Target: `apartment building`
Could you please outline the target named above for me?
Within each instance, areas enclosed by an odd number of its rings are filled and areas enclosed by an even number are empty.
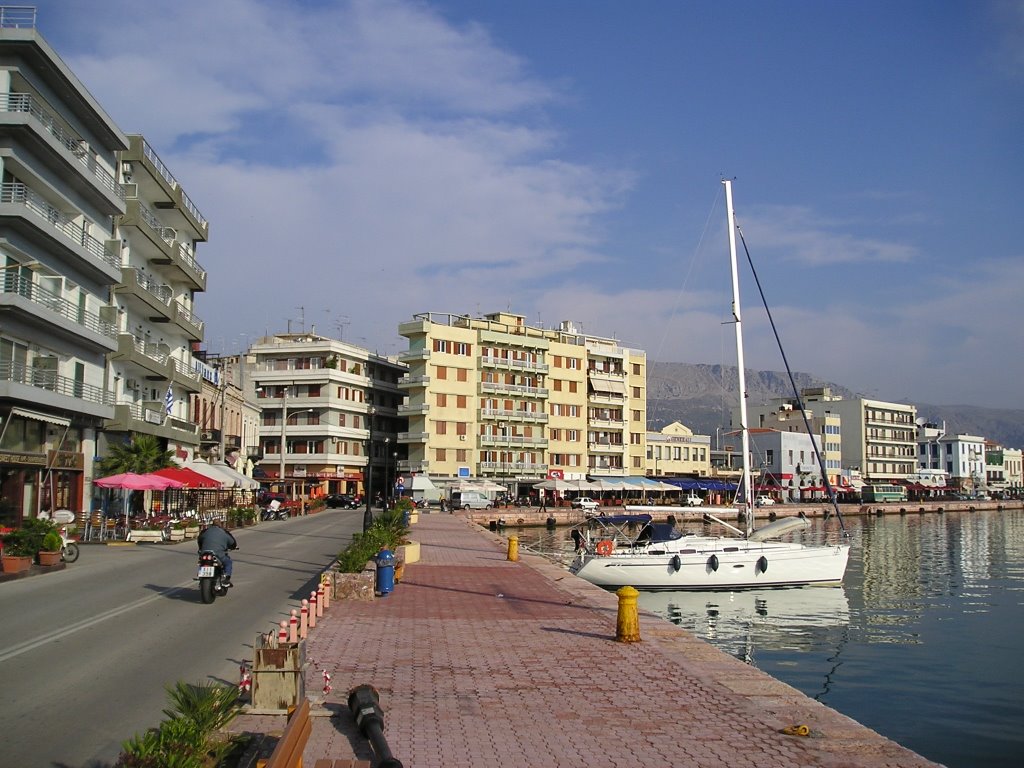
[[[646,435],[646,454],[645,475],[655,477],[711,477],[711,438],[707,435],[696,435],[686,426],[677,421],[664,427],[658,432],[649,431]]]
[[[199,430],[199,455],[217,460],[222,458],[226,463],[244,474],[251,476],[255,462],[261,457],[259,443],[261,411],[254,401],[255,393],[251,384],[246,386],[242,355],[225,356],[205,356],[205,360],[196,359],[194,363],[202,378],[202,390],[191,397],[190,411],[193,422]]]
[[[937,441],[944,466],[950,485],[957,490],[966,493],[981,493],[987,491],[985,439],[980,436],[964,434],[943,434]]]
[[[209,223],[143,136],[129,135],[129,148],[118,153],[117,170],[126,196],[125,212],[115,218],[119,238],[112,245],[121,262],[121,277],[112,292],[111,320],[117,328],[117,350],[110,354],[111,372],[110,386],[114,396],[114,417],[105,422],[98,453],[104,456],[108,442],[128,440],[133,433],[153,435],[183,460],[193,458],[200,446],[199,431],[191,415],[190,400],[203,389],[203,370],[192,354],[204,338],[204,324],[195,311],[195,295],[206,290],[207,274],[196,259],[197,245],[208,240]]]
[[[765,429],[783,432],[808,434],[808,425],[822,455],[828,481],[832,486],[840,486],[843,473],[842,447],[843,439],[843,419],[839,412],[820,404],[812,406],[805,402],[806,423],[796,398],[778,398],[766,405],[748,405],[748,422],[751,429]],[[809,462],[805,459],[801,464],[801,471],[805,473],[803,479],[807,479],[807,472],[813,472],[821,484],[821,472],[816,459],[812,454]],[[794,478],[791,469],[769,478],[779,486],[788,486]],[[739,427],[739,408],[732,409],[731,422],[734,429]],[[759,466],[760,459],[755,455],[753,466]],[[818,389],[813,392],[824,393],[824,389]]]
[[[36,29],[34,8],[5,8],[0,20],[0,149],[0,287],[0,523],[14,524],[45,509],[62,507],[78,511],[87,504],[99,429],[116,414],[107,378],[107,356],[119,350],[117,312],[109,303],[111,289],[122,281],[120,241],[112,237],[117,219],[126,213],[126,199],[118,177],[118,153],[129,149],[126,137]]]
[[[356,346],[309,332],[279,334],[261,339],[247,350],[246,378],[262,411],[259,441],[262,458],[259,476],[290,495],[332,493],[365,494],[372,479],[374,489],[383,489],[396,474],[396,467],[404,457],[397,440],[401,420],[398,413],[402,397],[398,382],[407,370],[405,366]]]
[[[532,485],[547,478],[582,479],[588,475],[606,477],[644,474],[646,449],[646,357],[643,352],[622,347],[616,340],[580,332],[572,323],[564,322],[555,330],[529,326],[522,315],[500,312],[479,317],[427,312],[399,325],[399,333],[408,339],[409,348],[398,357],[410,367],[400,384],[407,397],[399,412],[409,420],[408,430],[397,437],[409,454],[401,470],[426,473],[433,478],[475,478],[495,481],[514,495],[526,494]]]

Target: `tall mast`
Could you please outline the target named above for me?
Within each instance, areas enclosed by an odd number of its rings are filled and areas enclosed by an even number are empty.
[[[742,462],[743,469],[742,474],[743,499],[741,507],[744,513],[747,536],[753,531],[753,523],[754,497],[751,479],[749,434],[747,408],[746,400],[747,396],[740,301],[735,228],[731,180],[722,180],[725,188],[732,288],[732,311],[735,329],[738,375]]]

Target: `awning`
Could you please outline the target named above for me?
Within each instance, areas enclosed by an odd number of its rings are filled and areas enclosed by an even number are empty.
[[[71,421],[65,418],[20,408],[11,408],[10,415],[49,423],[67,428],[70,427]]]
[[[592,374],[589,377],[589,381],[594,390],[597,391],[623,395],[627,392],[625,383],[621,378],[600,376]]]
[[[194,460],[184,465],[187,468],[207,477],[219,481],[223,487],[232,488],[240,488],[248,490],[257,490],[260,486],[259,482],[240,473],[221,463],[211,464],[198,460]]]

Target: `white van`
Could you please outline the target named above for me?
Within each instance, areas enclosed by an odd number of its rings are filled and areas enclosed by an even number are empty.
[[[474,491],[466,491],[460,492],[456,491],[451,493],[451,505],[453,509],[489,509],[493,507],[493,502],[480,492]]]

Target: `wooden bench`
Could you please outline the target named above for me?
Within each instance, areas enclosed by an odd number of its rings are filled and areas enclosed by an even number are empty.
[[[289,715],[288,721],[283,733],[268,760],[257,760],[257,768],[302,768],[302,757],[305,746],[311,733],[312,727],[310,716],[310,707],[308,699],[303,699],[299,706]]]
[[[302,760],[303,752],[312,730],[309,700],[304,698],[301,703],[289,716],[287,724],[275,748],[267,760],[258,760],[256,764],[257,768],[302,768]],[[321,759],[316,761],[314,768],[371,768],[371,761],[348,759]]]

